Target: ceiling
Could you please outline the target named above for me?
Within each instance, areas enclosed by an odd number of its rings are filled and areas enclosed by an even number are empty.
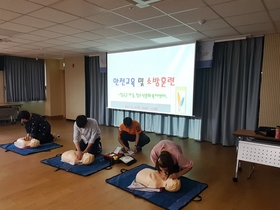
[[[75,56],[97,54],[101,52],[116,52],[150,48],[194,42],[198,40],[212,40],[273,34],[280,32],[280,0],[0,0],[0,54],[25,57],[59,59]]]

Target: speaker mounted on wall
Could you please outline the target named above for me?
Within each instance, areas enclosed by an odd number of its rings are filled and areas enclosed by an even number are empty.
[[[4,69],[4,58],[5,56],[4,55],[0,55],[0,71],[3,71]]]

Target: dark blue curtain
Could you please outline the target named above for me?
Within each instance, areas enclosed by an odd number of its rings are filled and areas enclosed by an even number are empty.
[[[86,116],[91,117],[96,119],[100,124],[109,125],[112,117],[112,110],[107,109],[107,73],[105,72],[100,72],[99,63],[99,58],[98,56],[90,57],[86,56],[85,59],[85,66],[86,100]]]
[[[215,144],[220,144],[228,146],[232,146],[236,144],[237,140],[232,134],[236,129],[244,129],[255,130],[258,126],[259,101],[260,91],[260,86],[262,63],[264,37],[219,43],[215,43],[213,57],[213,67],[206,69],[196,69],[194,111],[195,116],[201,118],[201,140],[209,141]]]
[[[45,79],[44,60],[40,59],[36,60],[36,59],[17,57],[9,56],[5,56],[4,62],[5,62],[4,72],[4,76],[6,91],[6,98],[7,102],[32,101],[38,101],[46,99],[45,92]]]

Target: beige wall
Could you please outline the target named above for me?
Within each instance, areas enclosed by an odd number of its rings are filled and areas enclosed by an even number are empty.
[[[260,103],[259,126],[275,126],[280,125],[280,34],[275,34],[273,35],[269,35],[265,36],[264,48],[262,74]]]
[[[44,101],[34,101],[30,102],[14,102],[17,104],[19,103],[23,105],[21,107],[20,110],[27,110],[27,111],[39,114],[43,116],[45,116],[45,106],[46,102]]]
[[[84,58],[82,55],[81,57],[77,57],[65,58],[65,93],[66,115],[66,119],[76,120],[77,115],[85,114],[85,87]]]
[[[46,94],[47,98],[45,108],[45,115],[48,116],[61,116],[65,117],[65,86],[64,69],[61,68],[61,64],[60,60],[53,60],[47,59],[46,61],[45,59],[46,75]]]

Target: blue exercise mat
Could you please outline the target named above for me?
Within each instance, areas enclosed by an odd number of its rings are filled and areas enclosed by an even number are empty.
[[[145,168],[154,168],[146,164],[142,164],[132,169],[126,171],[120,174],[106,180],[106,182],[110,184],[120,188],[138,197],[140,197],[152,203],[165,209],[173,210],[177,210],[181,208],[193,200],[197,200],[194,198],[200,198],[196,201],[201,201],[201,197],[199,195],[202,191],[208,187],[208,185],[203,183],[198,182],[185,177],[180,177],[181,183],[181,189],[177,192],[169,192],[165,190],[161,192],[148,192],[144,191],[132,190],[127,188],[135,179],[137,173],[141,170]]]
[[[42,144],[39,146],[35,148],[28,148],[20,149],[15,146],[13,141],[13,143],[4,144],[0,145],[0,147],[6,150],[5,152],[10,151],[11,151],[18,154],[25,156],[31,154],[45,151],[49,151],[53,149],[62,147],[63,146],[56,143],[52,143],[54,142]]]
[[[79,175],[86,176],[90,175],[96,172],[106,168],[110,168],[109,166],[111,165],[109,160],[106,160],[102,154],[98,154],[100,155],[96,156],[93,163],[88,165],[72,165],[61,161],[61,155],[60,155],[50,158],[43,160],[40,162],[57,168],[56,171],[60,169],[62,169],[66,171],[74,173]]]

